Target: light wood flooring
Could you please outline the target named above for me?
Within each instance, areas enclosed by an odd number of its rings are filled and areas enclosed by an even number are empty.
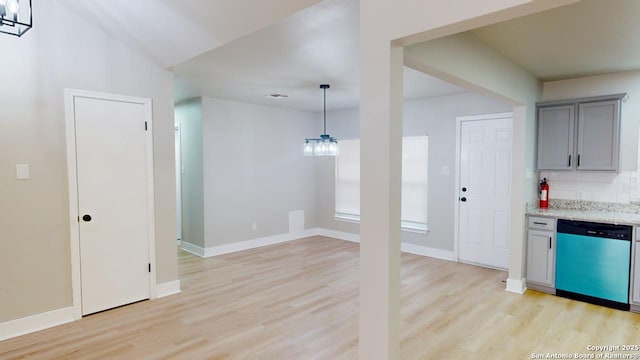
[[[47,359],[357,359],[358,307],[358,244],[321,237],[312,237],[297,241],[205,259],[180,251],[179,267],[183,293],[152,301],[147,301],[90,316],[69,324],[0,342],[0,359],[28,358]],[[531,359],[533,353],[589,353],[587,345],[640,344],[640,315],[573,301],[532,291],[523,296],[504,292],[504,272],[407,254],[402,254],[401,355],[403,359]]]

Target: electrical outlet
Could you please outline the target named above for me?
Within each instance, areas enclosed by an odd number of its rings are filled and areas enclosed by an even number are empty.
[[[17,164],[16,167],[16,179],[19,180],[26,180],[30,179],[30,169],[29,164]]]

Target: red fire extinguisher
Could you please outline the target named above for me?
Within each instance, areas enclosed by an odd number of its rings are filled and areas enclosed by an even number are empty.
[[[549,185],[546,178],[544,178],[540,183],[540,208],[543,209],[547,209],[549,206]]]

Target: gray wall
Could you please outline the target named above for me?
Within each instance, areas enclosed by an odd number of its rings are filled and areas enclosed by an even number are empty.
[[[175,120],[181,125],[181,157],[183,170],[182,179],[182,241],[204,247],[204,202],[203,193],[204,189],[203,182],[203,137],[202,114],[202,98],[196,98],[175,105]]]
[[[512,104],[514,113],[512,151],[511,207],[509,257],[509,287],[522,287],[525,267],[526,237],[525,210],[528,204],[534,203],[537,198],[537,175],[535,171],[535,140],[536,136],[535,103],[540,100],[542,92],[542,84],[535,76],[486,45],[469,33],[461,33],[410,46],[404,49],[405,65],[428,74],[435,74],[448,81],[480,93],[503,98]]]
[[[68,189],[66,156],[64,88],[72,88],[152,98],[153,102],[153,126],[155,191],[157,282],[162,283],[178,279],[175,240],[175,187],[173,99],[172,74],[147,61],[62,5],[58,0],[33,2],[39,12],[34,13],[35,27],[21,38],[5,35],[0,35],[0,68],[4,69],[0,89],[0,227],[2,234],[0,241],[0,322],[72,306]],[[31,180],[16,181],[15,164],[31,164]]]
[[[512,182],[513,198],[518,207],[512,206],[512,228],[515,221],[518,225],[518,245],[524,244],[524,211],[526,203],[537,200],[538,179],[535,174],[535,152],[536,122],[535,103],[541,99],[542,91],[542,83],[533,75],[478,39],[470,33],[460,33],[405,47],[405,65],[428,74],[436,74],[441,78],[452,83],[480,93],[503,98],[514,106],[511,111],[517,107],[523,107],[514,112],[514,136]],[[512,238],[517,229],[512,229]]]
[[[316,183],[314,158],[303,156],[303,138],[319,135],[317,117],[311,113],[209,98],[202,99],[203,138],[204,211],[205,241],[206,248],[246,240],[285,233],[289,232],[289,211],[305,210],[305,228],[316,227],[315,204],[315,193]],[[256,230],[251,230],[254,222],[257,226]]]
[[[456,116],[510,112],[513,108],[511,104],[473,93],[464,93],[448,96],[408,101],[404,105],[403,135],[410,136],[429,134],[429,140],[428,231],[427,235],[403,232],[402,237],[403,242],[445,250],[453,250],[453,244],[455,193],[455,170]],[[342,221],[334,221],[335,185],[335,166],[332,158],[318,160],[317,178],[318,227],[354,233],[359,233],[359,225]],[[359,139],[359,109],[328,112],[329,132],[339,139]],[[440,175],[443,166],[449,167],[449,175]]]

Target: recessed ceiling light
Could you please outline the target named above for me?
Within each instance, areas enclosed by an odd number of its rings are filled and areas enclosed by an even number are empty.
[[[281,94],[276,93],[267,95],[265,96],[271,98],[275,99],[279,99],[286,98],[289,96],[285,94]]]

